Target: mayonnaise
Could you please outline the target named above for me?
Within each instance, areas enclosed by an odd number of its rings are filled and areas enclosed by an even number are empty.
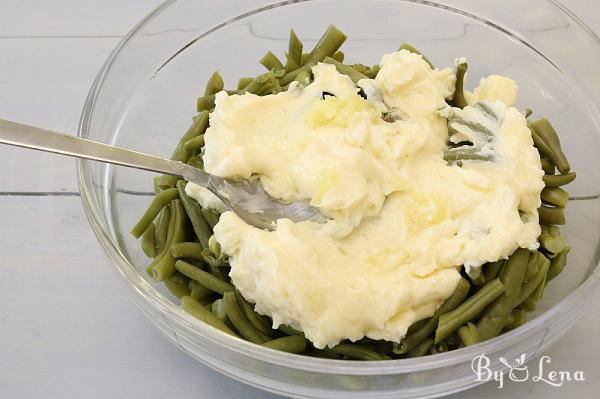
[[[215,237],[230,260],[232,281],[246,299],[254,303],[257,312],[272,317],[274,329],[282,323],[301,330],[317,348],[334,345],[345,339],[356,340],[366,337],[399,342],[413,322],[430,316],[453,292],[460,277],[459,266],[470,268],[507,257],[519,247],[537,249],[539,196],[543,185],[539,158],[524,117],[515,109],[498,102],[492,104],[500,114],[496,127],[492,161],[466,161],[460,166],[443,160],[448,139],[446,98],[452,97],[455,77],[451,69],[433,70],[419,56],[403,50],[383,57],[377,79],[358,82],[370,99],[359,97],[357,85],[329,64],[319,64],[313,68],[314,82],[306,87],[267,96],[218,94],[205,139],[204,165],[208,172],[232,178],[258,177],[269,195],[287,201],[306,200],[332,219],[325,224],[279,220],[276,231],[268,232],[249,226],[232,212],[224,212],[214,230]],[[208,201],[206,194],[189,183],[186,192],[206,206],[219,206]],[[380,116],[383,109],[401,118],[387,123]],[[491,91],[479,90],[480,99],[498,100]]]

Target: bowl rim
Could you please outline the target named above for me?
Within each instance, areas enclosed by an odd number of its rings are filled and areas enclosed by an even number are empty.
[[[263,347],[225,333],[206,324],[183,311],[144,279],[120,250],[117,243],[110,234],[95,203],[91,178],[91,161],[77,159],[76,166],[78,184],[85,214],[98,240],[120,274],[133,288],[134,295],[138,296],[164,314],[168,323],[175,323],[194,336],[201,336],[212,344],[257,360],[300,370],[329,374],[368,375],[385,375],[430,370],[472,361],[479,354],[496,352],[509,346],[529,333],[542,332],[544,327],[553,319],[565,313],[580,315],[590,304],[584,300],[600,292],[600,266],[596,268],[575,290],[545,312],[518,328],[490,340],[468,347],[444,353],[417,358],[398,359],[381,361],[354,361],[326,359],[287,353]],[[128,42],[153,19],[179,0],[166,0],[144,17],[125,35],[111,52],[93,82],[85,101],[78,127],[78,137],[87,138],[96,100],[113,65]],[[254,14],[271,9],[302,2],[314,2],[318,0],[287,0],[264,6],[242,14],[218,25],[202,34],[206,35],[220,27]],[[600,48],[600,39],[596,33],[567,8],[557,0],[543,0],[550,5],[556,7],[570,18],[592,38]],[[420,0],[397,0],[399,1],[439,7],[480,19],[480,17],[436,1]],[[538,347],[544,343],[544,335]]]

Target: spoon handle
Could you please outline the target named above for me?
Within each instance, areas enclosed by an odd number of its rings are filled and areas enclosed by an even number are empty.
[[[75,157],[99,161],[134,168],[188,178],[193,176],[194,182],[208,188],[212,176],[202,171],[180,162],[166,159],[134,151],[52,131],[6,120],[0,119],[0,143]]]

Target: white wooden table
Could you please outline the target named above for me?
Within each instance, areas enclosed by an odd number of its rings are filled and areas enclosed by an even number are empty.
[[[167,342],[133,306],[123,285],[105,256],[87,224],[78,196],[73,160],[6,147],[0,149],[0,398],[214,398],[273,398],[277,397],[240,384],[198,363]],[[0,0],[0,117],[11,119],[75,134],[82,105],[93,78],[110,51],[133,25],[158,4],[160,0]],[[552,358],[552,368],[556,370],[583,370],[587,381],[554,388],[542,383],[509,383],[501,390],[491,383],[452,397],[471,398],[529,397],[547,399],[568,397],[587,398],[597,397],[600,384],[600,341],[598,337],[600,297],[596,299],[590,310],[563,339],[547,352]],[[600,32],[600,9],[595,2],[584,0],[563,1],[596,30]]]

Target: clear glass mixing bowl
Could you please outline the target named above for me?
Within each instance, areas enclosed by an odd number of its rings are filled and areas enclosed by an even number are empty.
[[[330,0],[292,1],[269,5],[262,1],[203,1],[182,0],[165,2],[136,26],[118,45],[96,78],[84,108],[79,131],[79,136],[167,157],[194,114],[195,100],[213,70],[220,70],[228,86],[234,86],[238,78],[258,74],[262,67],[256,62],[268,49],[280,53],[286,48],[289,29],[293,27],[308,47],[315,43],[328,24],[335,24],[350,37],[343,49],[350,61],[375,64],[383,53],[394,51],[401,42],[409,42],[421,50],[438,66],[451,66],[457,55],[469,58],[470,88],[483,76],[494,72],[514,78],[520,85],[519,107],[534,107],[536,114],[550,117],[558,129],[579,179],[568,188],[577,200],[570,203],[567,211],[568,223],[564,232],[572,249],[566,271],[548,286],[541,310],[526,325],[488,342],[452,352],[422,358],[376,362],[359,362],[328,360],[276,352],[224,334],[181,312],[170,293],[152,282],[144,270],[148,263],[138,244],[128,232],[151,199],[152,174],[85,161],[77,165],[83,202],[92,228],[130,290],[136,304],[170,341],[198,360],[238,380],[280,394],[309,398],[351,398],[355,397],[406,398],[432,397],[459,391],[478,384],[471,369],[471,360],[484,351],[492,361],[492,370],[504,370],[498,356],[513,359],[525,352],[529,360],[565,333],[586,308],[589,298],[599,290],[598,246],[600,237],[599,183],[600,165],[599,116],[600,92],[600,48],[598,39],[583,23],[556,2],[547,0],[529,0],[525,11],[522,0],[485,1],[469,0],[409,1],[393,0]]]

